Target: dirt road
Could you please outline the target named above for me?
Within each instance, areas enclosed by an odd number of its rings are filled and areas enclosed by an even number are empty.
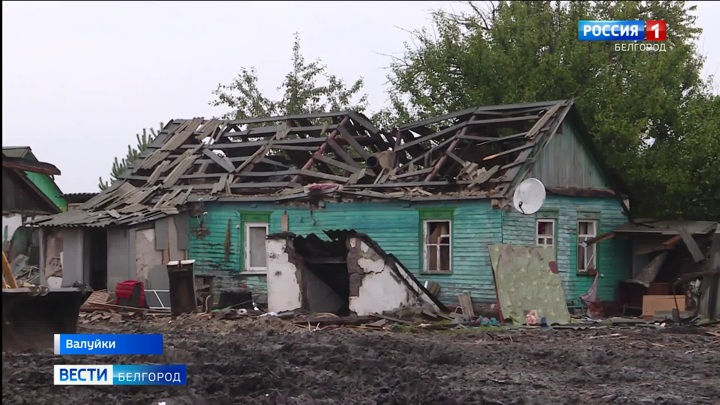
[[[164,400],[166,405],[189,404],[494,404],[720,404],[720,340],[711,336],[688,333],[681,334],[642,328],[567,330],[508,330],[489,332],[454,331],[414,333],[343,328],[331,331],[308,332],[279,319],[218,321],[189,318],[175,321],[129,322],[118,324],[93,324],[83,328],[86,333],[165,333],[166,352],[161,358],[146,356],[126,357],[58,357],[49,353],[3,354],[2,400],[4,404],[58,405],[63,404],[155,404]],[[148,362],[188,364],[188,388],[53,386],[52,364],[111,364]]]

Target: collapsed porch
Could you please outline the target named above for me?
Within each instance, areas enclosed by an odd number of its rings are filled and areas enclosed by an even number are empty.
[[[268,310],[275,312],[302,310],[312,313],[327,312],[342,316],[353,314],[362,316],[409,307],[424,307],[434,312],[447,312],[445,306],[431,293],[392,255],[387,253],[369,237],[351,230],[325,231],[325,241],[313,233],[304,237],[288,233],[269,235],[266,246],[268,265]]]

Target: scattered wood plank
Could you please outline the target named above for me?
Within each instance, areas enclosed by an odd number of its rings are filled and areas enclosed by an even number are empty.
[[[395,323],[406,324],[413,324],[413,322],[407,321],[397,318],[384,315],[380,314],[373,314],[372,316],[390,321]]]
[[[474,318],[475,316],[471,298],[470,293],[466,292],[465,293],[459,294],[458,298],[463,315],[468,318]]]

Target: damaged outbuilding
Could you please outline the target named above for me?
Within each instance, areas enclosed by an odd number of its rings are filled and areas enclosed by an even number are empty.
[[[311,313],[332,313],[342,316],[353,314],[363,316],[406,307],[424,307],[435,312],[445,312],[445,308],[395,257],[387,253],[368,236],[351,230],[324,231],[328,239],[324,240],[313,233],[305,237],[289,233],[281,233],[268,236],[266,247],[268,267],[274,269],[267,280],[269,310],[276,312],[295,310],[305,310]]]

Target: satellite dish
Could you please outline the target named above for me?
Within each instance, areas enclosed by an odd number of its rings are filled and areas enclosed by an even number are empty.
[[[545,187],[541,181],[535,178],[528,178],[519,184],[514,193],[513,200],[514,208],[522,214],[528,215],[536,213],[542,206],[546,197]]]

